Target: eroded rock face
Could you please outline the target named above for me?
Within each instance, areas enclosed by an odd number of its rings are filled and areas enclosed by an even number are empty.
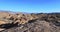
[[[0,25],[4,26],[5,24],[12,24],[13,23],[13,24],[19,23],[17,25],[28,23],[29,20],[36,19],[36,18],[34,18],[34,16],[31,15],[31,14],[23,14],[23,13],[20,14],[20,13],[19,14],[16,13],[16,14],[13,14],[12,13],[11,14],[6,12],[0,12],[0,15],[1,17],[0,17]],[[35,16],[36,17],[36,16]]]
[[[13,20],[15,24],[16,23],[18,22],[20,24],[24,24],[28,22],[29,20],[36,19],[32,17],[34,16],[27,14],[11,14],[4,12],[3,14],[1,11],[0,15],[3,16],[1,17],[0,18],[4,18],[8,20]],[[2,14],[3,15],[1,15],[1,14]]]
[[[57,14],[51,14],[53,13],[49,14],[44,13],[46,14],[43,13],[41,15],[40,13],[36,14],[28,14],[18,13],[14,13],[4,12],[0,12],[0,32],[60,32],[60,17],[59,19],[60,15],[59,13],[59,15]]]

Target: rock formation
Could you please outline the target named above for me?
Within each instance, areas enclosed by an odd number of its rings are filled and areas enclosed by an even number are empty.
[[[39,13],[33,14],[35,13],[28,14],[20,13],[16,13],[4,12],[0,12],[0,32],[60,32],[60,13]]]

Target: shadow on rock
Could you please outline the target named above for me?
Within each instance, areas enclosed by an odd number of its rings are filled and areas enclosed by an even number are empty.
[[[4,24],[0,25],[0,28],[3,28],[7,29],[15,27],[18,27],[18,23],[14,24],[13,23],[11,24]]]

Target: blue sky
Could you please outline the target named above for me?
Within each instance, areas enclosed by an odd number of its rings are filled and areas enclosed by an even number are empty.
[[[58,12],[60,12],[60,0],[0,0],[0,10],[12,11],[17,12],[21,12],[34,13],[43,13],[41,12],[45,13]]]

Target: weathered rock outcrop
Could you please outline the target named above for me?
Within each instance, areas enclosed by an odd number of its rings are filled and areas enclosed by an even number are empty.
[[[35,13],[29,14],[17,13],[4,12],[0,12],[0,32],[60,32],[60,12],[59,14],[57,13],[47,13],[49,14],[45,13],[41,13],[33,14]]]

